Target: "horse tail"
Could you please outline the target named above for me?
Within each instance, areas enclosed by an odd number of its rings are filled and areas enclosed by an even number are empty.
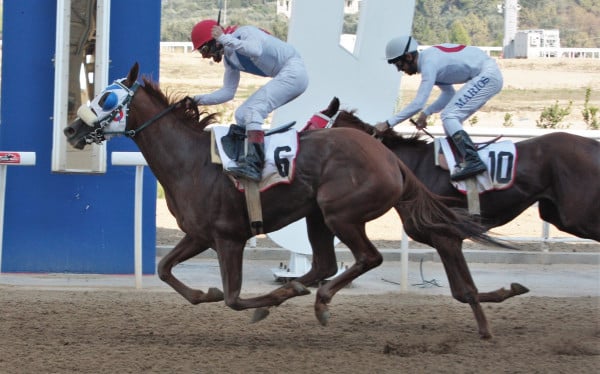
[[[511,249],[515,248],[497,240],[484,233],[488,231],[475,216],[470,215],[466,209],[462,208],[448,207],[444,202],[445,198],[430,191],[412,172],[405,164],[398,160],[399,166],[404,178],[403,193],[400,200],[395,207],[401,216],[404,226],[410,231],[415,230],[414,234],[425,233],[433,231],[459,238],[463,240],[467,238],[485,245],[491,245]],[[429,244],[429,234],[413,238]]]

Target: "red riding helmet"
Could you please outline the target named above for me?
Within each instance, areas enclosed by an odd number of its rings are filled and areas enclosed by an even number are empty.
[[[215,20],[210,19],[208,20],[204,20],[197,23],[192,30],[191,34],[191,38],[193,43],[194,51],[209,41],[213,39],[212,34],[211,36],[211,31],[214,26],[218,24]]]

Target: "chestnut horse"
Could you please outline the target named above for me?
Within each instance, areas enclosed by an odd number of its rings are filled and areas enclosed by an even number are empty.
[[[312,268],[307,274],[264,295],[250,298],[241,298],[243,252],[246,242],[252,235],[244,198],[218,164],[212,163],[210,158],[211,138],[205,127],[215,121],[215,114],[204,116],[189,97],[175,103],[161,92],[157,85],[144,77],[142,84],[137,82],[139,67],[136,62],[126,77],[110,85],[91,102],[90,107],[80,107],[79,117],[63,131],[70,144],[79,150],[93,142],[100,143],[110,136],[121,134],[131,137],[139,148],[157,179],[164,188],[168,207],[185,236],[158,264],[158,276],[192,304],[225,300],[226,305],[236,310],[256,308],[255,320],[266,317],[269,307],[279,305],[289,298],[310,293],[304,285],[314,284],[338,273],[333,240],[335,235],[348,246],[355,258],[355,263],[344,272],[318,288],[314,308],[320,324],[326,325],[329,318],[328,305],[335,293],[359,276],[382,263],[382,256],[366,236],[365,223],[379,217],[393,207],[399,212],[407,233],[416,239],[437,249],[445,266],[453,296],[459,301],[470,304],[476,319],[480,336],[486,338],[491,336],[480,302],[485,301],[497,302],[527,291],[520,285],[487,293],[478,293],[461,249],[461,242],[468,237],[483,243],[500,244],[481,232],[485,230],[470,218],[464,209],[451,210],[423,186],[397,157],[379,142],[366,134],[350,129],[305,132],[299,135],[301,153],[297,155],[294,179],[291,184],[280,184],[261,193],[264,231],[271,232],[302,218],[306,218],[309,239],[313,250]],[[210,248],[216,250],[222,278],[223,293],[215,287],[206,292],[188,287],[172,274],[173,267]]]
[[[579,237],[600,241],[600,142],[595,140],[563,132],[555,132],[515,143],[518,159],[514,183],[509,189],[490,191],[480,195],[481,215],[481,223],[488,229],[506,224],[515,218],[531,205],[537,202],[541,219],[554,225],[559,229]],[[405,137],[391,130],[376,135],[387,148],[394,152],[429,190],[439,195],[453,198],[445,201],[452,206],[467,207],[466,197],[455,189],[450,183],[448,171],[434,165],[434,143],[423,141],[417,136]],[[351,111],[339,111],[340,101],[335,97],[330,103],[329,107],[321,112],[323,116],[333,118],[332,128],[346,127],[358,129],[371,135],[375,134],[374,127],[364,122]]]

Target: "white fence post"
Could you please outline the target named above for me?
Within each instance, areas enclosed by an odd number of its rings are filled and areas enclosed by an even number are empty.
[[[20,152],[0,151],[0,273],[2,268],[3,231],[4,218],[5,200],[7,166],[33,166],[36,162],[36,152]]]
[[[134,221],[134,262],[135,284],[136,288],[138,289],[142,288],[142,207],[143,185],[143,167],[147,165],[146,161],[140,152],[112,152],[111,155],[112,165],[125,166],[136,166],[135,185]]]

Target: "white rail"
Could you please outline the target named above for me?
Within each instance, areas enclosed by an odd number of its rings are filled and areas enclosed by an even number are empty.
[[[134,221],[134,262],[135,284],[136,288],[138,289],[142,288],[142,208],[143,186],[143,168],[148,164],[140,152],[112,152],[111,154],[112,164],[119,166],[136,166],[135,182]]]
[[[0,273],[2,268],[3,231],[4,225],[5,195],[7,172],[7,166],[33,166],[36,162],[36,153],[34,152],[0,151]]]
[[[568,58],[572,59],[576,58],[581,59],[600,59],[600,48],[540,48],[540,58]],[[193,44],[190,42],[160,42],[160,52],[177,52],[188,53],[193,52]],[[499,55],[503,52],[503,47],[487,46],[477,46],[489,55]],[[423,45],[418,47],[421,50],[430,46]]]

